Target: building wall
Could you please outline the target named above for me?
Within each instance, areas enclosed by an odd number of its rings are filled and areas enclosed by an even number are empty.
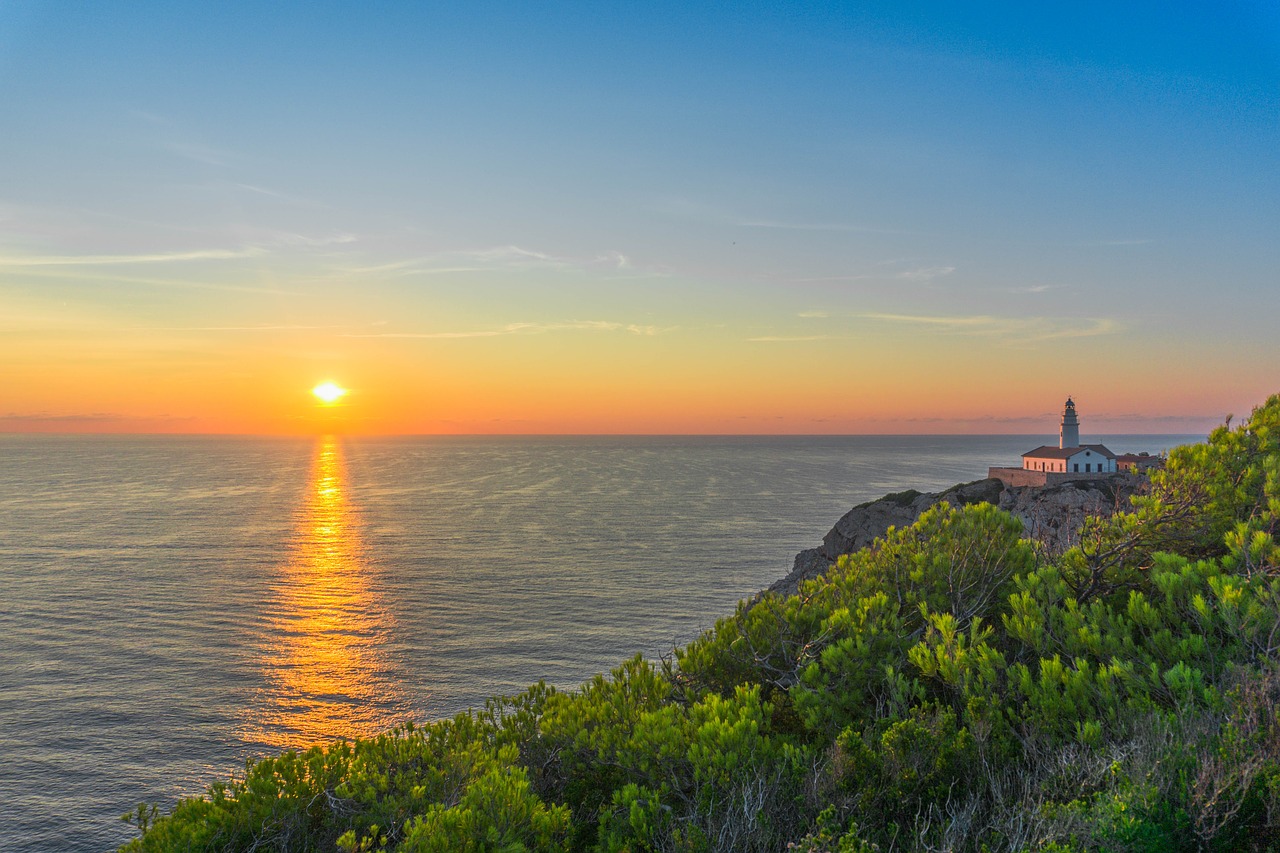
[[[1116,475],[1108,472],[1076,473],[1071,472],[1059,473],[1044,472],[1010,467],[989,467],[988,477],[1001,480],[1006,486],[1012,487],[1053,485],[1074,480],[1085,480]],[[1135,474],[1125,474],[1132,479],[1140,479],[1143,475]]]
[[[1046,472],[1024,468],[1000,467],[989,467],[988,478],[1000,479],[1005,485],[1013,487],[1028,486],[1046,486]]]
[[[1069,473],[1112,473],[1116,471],[1115,461],[1092,451],[1083,450],[1067,458],[1065,471]],[[1086,465],[1090,466],[1091,470],[1086,470]]]
[[[1055,473],[1114,473],[1118,470],[1114,459],[1110,459],[1091,450],[1084,450],[1064,460],[1051,458],[1024,457],[1022,469]]]

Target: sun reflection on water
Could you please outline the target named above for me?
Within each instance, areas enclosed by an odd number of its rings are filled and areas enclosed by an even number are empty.
[[[336,739],[369,736],[399,723],[408,716],[388,671],[386,648],[391,622],[373,587],[360,536],[358,514],[345,495],[346,477],[340,443],[330,436],[318,443],[306,499],[300,510],[290,556],[273,582],[264,647],[265,690],[248,723],[248,739],[277,748],[302,748]]]

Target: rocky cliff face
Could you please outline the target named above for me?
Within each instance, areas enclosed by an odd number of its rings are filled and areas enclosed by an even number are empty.
[[[1116,474],[1092,479],[1071,481],[1051,486],[1010,487],[993,478],[955,486],[940,493],[903,492],[886,496],[855,507],[845,514],[826,535],[821,546],[797,553],[791,573],[769,587],[769,591],[786,595],[795,593],[800,582],[820,575],[842,555],[855,552],[870,545],[890,528],[912,524],[926,509],[944,501],[956,506],[988,502],[1017,516],[1023,523],[1027,537],[1039,540],[1051,549],[1063,550],[1075,544],[1080,526],[1087,516],[1107,516],[1128,506],[1129,498],[1140,491],[1147,481],[1145,477],[1128,474]]]

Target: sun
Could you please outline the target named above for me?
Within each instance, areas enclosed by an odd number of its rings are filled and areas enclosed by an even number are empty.
[[[326,405],[333,405],[348,393],[348,390],[341,387],[332,382],[324,382],[312,389],[312,394],[317,397],[320,401]]]

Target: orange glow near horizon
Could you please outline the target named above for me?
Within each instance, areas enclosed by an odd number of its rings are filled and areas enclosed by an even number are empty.
[[[249,738],[276,748],[302,748],[336,739],[370,736],[393,726],[404,719],[393,678],[389,678],[382,643],[391,621],[370,583],[355,510],[345,498],[346,479],[340,444],[332,435],[319,442],[290,557],[275,579],[263,666],[267,684],[265,702],[254,708],[246,726]]]
[[[551,333],[526,337],[428,340],[357,339],[336,345],[301,331],[276,344],[209,349],[206,360],[154,362],[149,352],[112,361],[69,346],[42,351],[39,371],[15,359],[5,378],[6,409],[0,410],[0,432],[296,435],[569,434],[1052,434],[1067,389],[1045,389],[1046,359],[1065,360],[1056,341],[1045,345],[1045,351],[1010,361],[1006,353],[976,348],[941,353],[936,342],[923,341],[888,360],[882,355],[891,345],[879,339],[746,345],[724,333],[656,338],[558,337]],[[1087,433],[1197,433],[1209,430],[1232,411],[1239,417],[1275,390],[1261,359],[1240,368],[1234,387],[1224,388],[1209,363],[1181,365],[1177,387],[1145,381],[1143,364],[1086,352],[1072,356],[1093,382],[1078,392]],[[8,344],[0,339],[0,362]]]

